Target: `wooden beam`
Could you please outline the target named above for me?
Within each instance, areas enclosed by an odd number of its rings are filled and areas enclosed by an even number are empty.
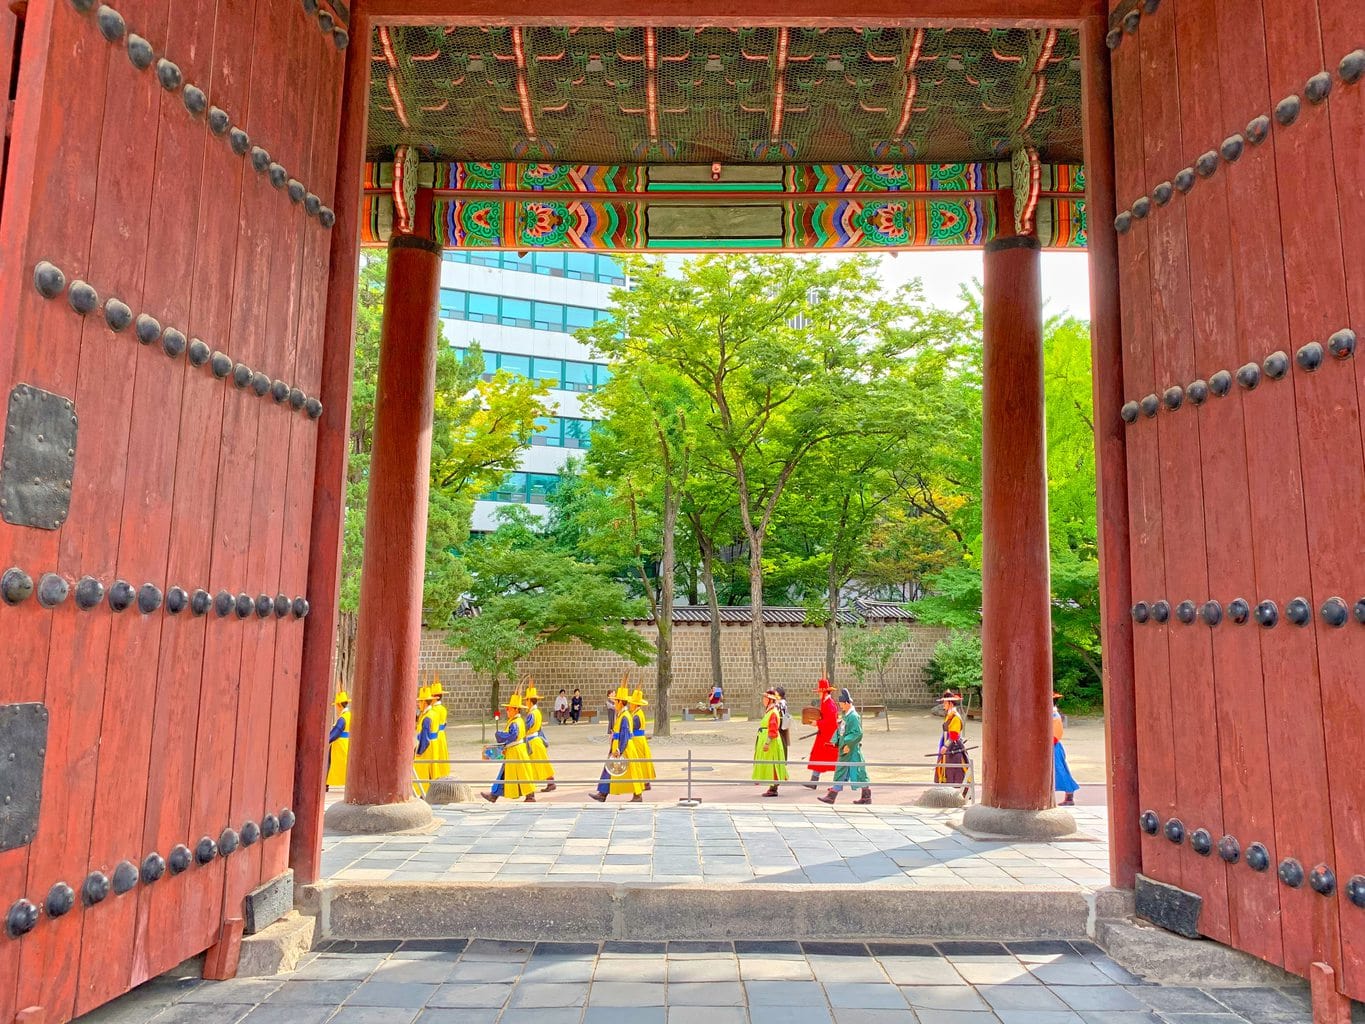
[[[549,8],[539,2],[491,0],[371,0],[363,5],[375,25],[584,26],[610,26],[817,27],[851,26],[997,28],[1075,27],[1082,13],[1080,0],[913,0],[895,5],[882,0],[850,0],[836,7],[823,0],[698,0],[684,5],[636,0],[563,0]]]

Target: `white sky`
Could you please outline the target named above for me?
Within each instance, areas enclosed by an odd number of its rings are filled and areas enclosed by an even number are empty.
[[[982,252],[978,250],[919,251],[880,256],[884,279],[890,284],[901,284],[916,276],[921,279],[926,297],[932,305],[950,308],[957,307],[960,287],[981,276]],[[1081,319],[1089,319],[1089,299],[1086,255],[1082,253],[1044,252],[1041,257],[1042,280],[1045,316],[1058,315],[1068,312]]]

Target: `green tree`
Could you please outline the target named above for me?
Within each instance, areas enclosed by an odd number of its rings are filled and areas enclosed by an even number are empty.
[[[642,666],[654,653],[653,645],[622,622],[640,616],[643,602],[629,598],[620,584],[597,565],[578,560],[558,547],[527,509],[516,506],[499,511],[503,522],[494,533],[468,545],[464,560],[472,577],[471,592],[475,615],[455,617],[445,642],[463,651],[467,663],[490,676],[492,707],[497,709],[499,679],[514,675],[516,662],[544,644],[580,642],[592,648],[612,651]]]
[[[844,640],[844,660],[854,671],[860,685],[864,683],[866,675],[870,672],[875,672],[882,692],[886,692],[885,673],[895,655],[901,651],[909,640],[910,634],[909,628],[899,622],[874,629],[864,626],[847,631]]]
[[[468,538],[473,502],[515,468],[520,453],[531,441],[537,417],[545,414],[546,388],[536,382],[501,372],[484,381],[484,364],[477,346],[471,346],[464,360],[458,359],[442,333],[438,331],[424,592],[424,619],[437,629],[447,624],[469,586],[469,576],[455,552]],[[338,666],[345,680],[351,677],[357,609],[359,605],[364,533],[374,430],[374,413],[387,258],[378,254],[363,262],[359,280],[351,417],[351,439],[344,528]]]
[[[748,554],[753,678],[766,688],[768,669],[762,610],[764,549],[781,496],[804,459],[837,436],[883,432],[895,426],[876,418],[887,406],[877,400],[891,368],[911,342],[898,328],[913,310],[903,293],[884,298],[871,261],[854,258],[831,263],[771,256],[706,256],[686,262],[675,275],[657,261],[625,260],[634,287],[613,292],[614,316],[581,333],[599,351],[617,360],[638,360],[673,370],[703,396],[705,421],[692,426],[712,439],[697,455],[732,479]]]
[[[946,639],[937,644],[926,667],[925,674],[927,683],[935,693],[948,689],[955,691],[966,700],[970,700],[969,694],[978,694],[975,703],[980,704],[979,695],[982,683],[982,652],[980,634],[973,631],[953,630]]]

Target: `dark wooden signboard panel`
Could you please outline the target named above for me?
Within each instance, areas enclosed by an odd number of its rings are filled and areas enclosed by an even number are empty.
[[[1361,405],[1365,382],[1353,341],[1365,315],[1365,281],[1350,243],[1365,223],[1365,53],[1365,12],[1352,0],[1287,5],[1264,0],[1172,0],[1131,15],[1112,47],[1126,391],[1134,596],[1134,638],[1140,745],[1144,874],[1201,896],[1200,931],[1305,975],[1315,961],[1333,966],[1342,992],[1365,999],[1365,894],[1365,840],[1358,812],[1365,790],[1360,733],[1365,630],[1354,609],[1365,593],[1365,541],[1356,515],[1365,487]]]
[[[49,715],[38,827],[19,845],[0,851],[0,910],[20,925],[0,931],[0,1021],[35,1006],[54,1024],[84,1012],[218,942],[252,888],[282,873],[288,860],[293,744],[297,711],[322,331],[345,35],[296,0],[128,0],[103,7],[81,0],[32,0],[27,6],[0,231],[0,409],[16,387],[38,388],[70,401],[77,437],[67,471],[52,485],[70,497],[66,516],[45,524],[0,518],[0,573],[14,569],[33,581],[32,594],[0,604],[0,705],[40,702]],[[6,461],[43,441],[6,430]]]

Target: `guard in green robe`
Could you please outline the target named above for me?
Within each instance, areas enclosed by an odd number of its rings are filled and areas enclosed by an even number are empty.
[[[845,785],[862,791],[855,804],[871,804],[871,789],[861,748],[863,729],[860,716],[855,707],[848,689],[842,688],[837,699],[840,712],[840,721],[833,740],[837,753],[834,783],[824,796],[817,797],[823,803],[834,804],[838,794]]]

